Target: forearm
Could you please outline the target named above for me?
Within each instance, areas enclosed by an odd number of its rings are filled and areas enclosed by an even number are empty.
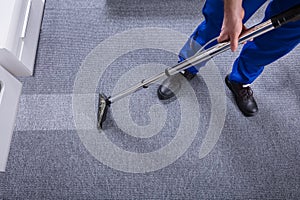
[[[243,18],[243,15],[242,0],[224,0],[224,18],[232,17],[236,17]]]
[[[238,38],[244,28],[242,20],[243,20],[244,14],[244,10],[242,6],[242,0],[224,0],[224,17],[221,31],[220,35],[218,39],[219,42],[230,40],[232,52],[236,50],[238,45]]]

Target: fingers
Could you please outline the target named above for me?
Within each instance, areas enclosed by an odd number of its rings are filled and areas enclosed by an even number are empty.
[[[225,34],[221,32],[221,33],[217,40],[219,43],[227,41],[231,40],[230,41],[230,45],[231,49],[233,52],[237,50],[238,44],[239,35],[237,34],[230,34],[232,35]]]
[[[249,30],[244,24],[243,27],[241,35],[238,37],[241,37],[249,33]],[[245,44],[250,41],[251,43],[253,40],[253,38],[249,38],[251,39],[247,39],[249,40],[242,43],[243,44]]]
[[[231,35],[230,36],[230,45],[232,52],[236,51],[238,46],[239,35],[235,33]]]
[[[222,28],[221,32],[217,40],[219,43],[227,41],[230,41],[230,45],[231,49],[233,52],[237,50],[238,46],[238,42],[240,37],[245,34],[247,33],[247,27],[243,24],[241,33],[239,35],[238,33],[240,32],[230,32],[228,29],[226,32],[226,29]],[[252,39],[248,40],[250,41],[254,40]],[[244,45],[247,42],[243,42]]]
[[[242,28],[242,32],[243,32],[249,29],[243,24]]]
[[[222,31],[219,36],[217,40],[219,43],[227,41],[229,41],[229,37],[228,34],[224,34],[224,32]]]

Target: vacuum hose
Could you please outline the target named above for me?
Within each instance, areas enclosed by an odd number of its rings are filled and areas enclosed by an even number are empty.
[[[271,21],[275,29],[283,25],[284,24],[291,22],[295,22],[299,20],[300,20],[300,4],[291,8],[286,11],[275,16],[271,18]]]

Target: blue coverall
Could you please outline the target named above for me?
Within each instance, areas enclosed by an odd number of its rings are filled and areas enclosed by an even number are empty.
[[[300,41],[300,21],[289,23],[256,38],[252,41],[245,44],[239,56],[235,61],[229,79],[231,81],[244,84],[250,84],[261,74],[265,66],[285,55],[298,45]],[[180,61],[194,55],[199,49],[202,46],[215,37],[219,36],[222,25],[224,13],[224,5],[223,0],[207,0],[202,10],[205,20],[199,25],[181,50],[179,56]],[[267,20],[271,17],[295,5],[300,4],[300,0],[271,0],[267,7],[263,21]],[[243,21],[244,24],[267,0],[243,0],[242,5],[245,11],[245,15]],[[197,73],[200,67],[204,65],[203,63],[187,69],[187,70],[193,74]],[[194,39],[198,45],[190,45]],[[208,48],[214,44],[213,43],[204,48]]]

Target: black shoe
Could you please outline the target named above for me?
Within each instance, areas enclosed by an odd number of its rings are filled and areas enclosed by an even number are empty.
[[[253,96],[253,92],[251,88],[249,86],[247,87],[243,87],[243,85],[238,83],[233,82],[229,80],[229,75],[227,75],[225,79],[225,82],[228,87],[233,93],[234,94],[237,105],[242,113],[246,116],[253,116],[258,113],[258,108],[255,100]]]
[[[182,74],[181,72],[175,75],[169,77],[165,80],[163,82],[159,87],[157,91],[158,98],[161,100],[166,100],[171,98],[175,96],[175,94],[177,94],[181,87],[181,82],[185,79],[189,81],[193,79],[196,75],[197,74],[193,74],[185,70]]]

